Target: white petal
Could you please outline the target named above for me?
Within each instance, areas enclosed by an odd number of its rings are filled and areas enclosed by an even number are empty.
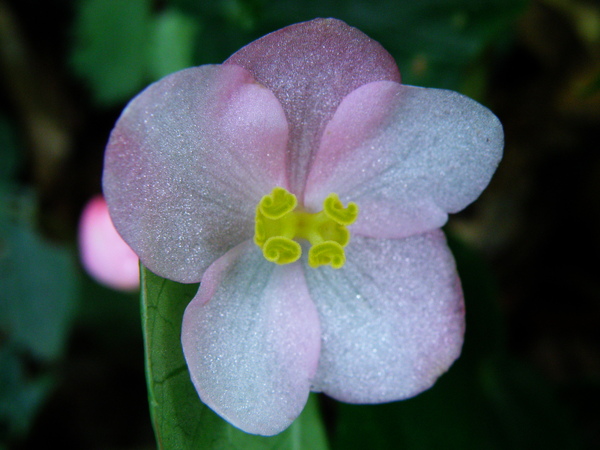
[[[316,309],[309,296],[300,264],[279,266],[265,260],[257,246],[247,242],[235,248],[214,263],[205,273],[198,293],[187,308],[184,316],[182,336],[183,349],[193,382],[203,402],[232,424],[249,433],[271,435],[281,432],[300,414],[308,398],[310,381],[316,370],[320,348],[320,329]]]
[[[501,123],[489,110],[471,99],[452,91],[412,87],[388,81],[368,83],[357,89],[344,98],[325,130],[319,150],[307,182],[305,204],[308,209],[319,210],[323,199],[332,192],[336,192],[343,202],[352,201],[357,203],[361,211],[353,229],[355,233],[373,237],[394,238],[404,237],[438,228],[446,222],[447,214],[459,211],[475,200],[488,184],[501,158],[503,145],[503,135]]]
[[[346,265],[338,270],[323,268],[306,272],[310,295],[315,299],[321,320],[322,336],[322,351],[313,388],[342,401],[354,403],[374,403],[398,400],[413,396],[430,387],[441,374],[446,371],[460,354],[464,328],[464,311],[462,294],[453,259],[441,230],[398,240],[389,240],[355,237],[348,247]]]

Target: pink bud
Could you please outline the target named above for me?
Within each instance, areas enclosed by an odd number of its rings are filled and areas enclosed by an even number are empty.
[[[102,196],[98,195],[90,200],[83,210],[79,225],[79,245],[82,264],[88,273],[98,282],[117,290],[129,291],[139,289],[139,260],[137,256],[118,234],[110,218],[106,202]]]

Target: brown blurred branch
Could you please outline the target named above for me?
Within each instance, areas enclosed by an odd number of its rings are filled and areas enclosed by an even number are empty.
[[[0,81],[7,94],[12,101],[29,147],[33,180],[41,193],[51,187],[58,178],[65,160],[72,150],[74,127],[74,107],[67,90],[57,74],[56,62],[50,60],[44,55],[36,54],[29,44],[15,16],[6,1],[0,0],[0,64],[1,72]]]

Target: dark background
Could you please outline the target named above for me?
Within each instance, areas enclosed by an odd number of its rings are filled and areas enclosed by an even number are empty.
[[[600,444],[600,283],[599,270],[600,231],[600,5],[592,0],[413,0],[399,1],[139,0],[0,0],[0,399],[0,447],[21,449],[46,447],[138,449],[155,447],[146,401],[142,338],[137,295],[120,293],[96,284],[80,267],[77,254],[77,225],[83,204],[100,191],[103,150],[109,133],[124,104],[151,81],[186,66],[222,62],[229,54],[261,35],[295,22],[330,16],[347,21],[384,45],[396,59],[406,84],[457,89],[490,107],[504,123],[506,138],[505,156],[492,183],[477,202],[451,220],[446,228],[456,255],[466,294],[468,329],[463,357],[435,388],[412,401],[375,407],[351,407],[320,399],[332,448],[437,448],[434,441],[446,448],[598,448]]]

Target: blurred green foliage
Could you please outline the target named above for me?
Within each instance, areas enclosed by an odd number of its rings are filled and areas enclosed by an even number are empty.
[[[526,4],[525,0],[430,0],[426,1],[310,0],[299,2],[295,0],[229,0],[210,2],[187,0],[168,0],[162,10],[152,10],[151,0],[134,0],[123,2],[116,0],[81,0],[75,23],[75,38],[71,60],[75,71],[87,82],[95,100],[101,105],[108,105],[129,99],[146,84],[176,70],[195,65],[221,62],[243,45],[265,34],[290,24],[318,17],[334,17],[344,20],[380,42],[397,59],[405,84],[467,90],[476,95],[471,78],[481,78],[475,67],[486,52],[499,47],[508,36],[503,33]]]
[[[78,18],[75,25],[75,36],[72,62],[74,70],[89,82],[95,99],[99,104],[107,104],[124,100],[143,85],[147,78],[147,45],[150,28],[151,0],[83,0],[78,4]]]
[[[42,403],[52,388],[55,375],[52,366],[63,354],[76,308],[78,279],[79,274],[73,249],[50,242],[41,236],[35,224],[36,199],[32,191],[17,182],[17,176],[22,163],[19,141],[12,125],[5,117],[0,117],[0,149],[2,164],[0,183],[0,427],[0,442],[9,440],[25,435]]]
[[[76,261],[73,250],[48,242],[26,224],[10,220],[10,218],[0,217],[0,231],[2,235],[2,258],[0,262],[0,275],[3,300],[0,304],[0,325],[8,334],[12,343],[26,351],[33,357],[42,361],[47,361],[57,358],[62,352],[67,336],[68,325],[74,313],[77,281]],[[15,198],[14,202],[26,202],[31,200]]]
[[[193,62],[195,49],[201,25],[191,17],[174,8],[161,11],[155,18],[150,40],[148,61],[151,79],[158,79],[174,72],[190,66]]]

